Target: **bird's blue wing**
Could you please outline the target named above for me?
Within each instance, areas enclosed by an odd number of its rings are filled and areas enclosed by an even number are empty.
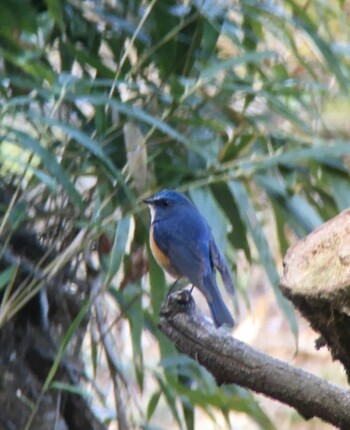
[[[203,275],[208,269],[208,264],[205,257],[205,253],[209,254],[209,250],[206,251],[204,246],[188,237],[184,241],[184,238],[175,235],[169,246],[169,253],[168,255],[175,269],[186,277],[194,284],[199,287],[202,282]]]
[[[185,217],[186,222],[181,222],[182,216],[176,218],[176,221],[172,220],[163,223],[159,226],[162,230],[158,236],[161,236],[164,244],[166,243],[166,252],[169,259],[176,272],[181,273],[183,277],[188,278],[190,282],[200,289],[208,301],[212,301],[203,285],[203,277],[211,270],[209,254],[209,245],[210,231],[201,216],[192,209],[185,214],[181,214]]]
[[[229,294],[234,294],[234,286],[232,278],[224,258],[221,253],[217,246],[213,237],[212,236],[209,242],[210,256],[213,266],[218,269],[221,275],[223,283],[225,287]]]

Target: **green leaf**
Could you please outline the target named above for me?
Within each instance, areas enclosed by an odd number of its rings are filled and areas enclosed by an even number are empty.
[[[196,365],[184,365],[180,367],[180,372],[188,376],[192,375],[194,383],[188,386],[174,376],[167,379],[168,385],[171,389],[179,394],[182,400],[188,403],[200,408],[213,420],[215,419],[213,412],[213,408],[220,410],[226,418],[229,412],[234,411],[245,413],[258,423],[263,429],[270,430],[275,430],[275,426],[259,405],[250,392],[234,385],[225,385],[218,388],[211,374],[204,385],[203,380],[197,373],[193,374],[192,370],[199,367],[195,362]]]
[[[144,322],[144,314],[142,304],[142,296],[140,293],[140,288],[138,288],[136,292],[135,298],[132,299],[132,306],[127,314],[128,316],[130,325],[133,350],[133,361],[138,384],[142,392],[143,389],[144,379],[144,373],[145,371],[144,366],[143,353],[142,342],[142,338]]]
[[[112,297],[118,304],[124,317],[129,321],[133,352],[132,359],[138,384],[141,392],[143,389],[145,371],[144,364],[144,357],[142,343],[142,337],[144,329],[144,312],[142,302],[143,299],[140,285],[128,285],[128,287],[122,290],[112,287],[108,290]]]
[[[44,382],[42,390],[44,393],[48,390],[52,383],[55,376],[64,353],[70,341],[73,337],[82,321],[89,309],[90,305],[89,301],[86,301],[85,303],[74,320],[71,324],[65,335],[57,353],[53,364]]]
[[[210,185],[216,199],[225,213],[226,217],[230,220],[232,228],[232,232],[229,233],[228,238],[232,243],[235,248],[244,250],[247,260],[251,262],[251,257],[249,244],[247,240],[247,232],[246,227],[241,218],[239,212],[238,208],[226,183],[222,182]]]
[[[67,392],[81,396],[86,398],[90,397],[88,392],[84,388],[74,385],[58,381],[51,382],[50,389],[55,389],[60,391]]]
[[[165,382],[163,379],[160,375],[156,375],[156,378],[163,394],[164,395],[168,405],[173,416],[176,421],[181,429],[183,428],[182,420],[176,404],[176,393],[172,390],[171,390],[167,379]]]
[[[170,126],[165,122],[157,117],[149,114],[142,109],[128,103],[123,103],[110,98],[104,95],[95,95],[91,96],[83,96],[79,97],[80,102],[86,102],[90,103],[94,105],[98,105],[110,106],[118,112],[125,114],[127,117],[140,120],[140,121],[153,127],[179,142],[191,147],[191,142],[182,134]],[[67,96],[67,100],[72,97]],[[78,97],[74,97],[75,101]]]
[[[35,113],[31,113],[30,116],[34,119],[40,120],[45,124],[60,128],[62,130],[69,136],[74,139],[77,143],[81,145],[100,160],[109,170],[112,174],[119,178],[120,174],[115,167],[111,161],[104,153],[99,143],[91,138],[85,133],[79,130],[78,128],[57,120],[49,117],[39,115]]]
[[[62,2],[59,0],[45,0],[46,6],[47,4],[49,14],[50,14],[53,19],[58,25],[60,29],[60,31],[64,33],[65,31],[65,25],[63,15]]]
[[[91,357],[91,361],[93,373],[93,377],[96,378],[97,371],[98,365],[98,342],[95,338],[94,332],[92,329],[90,332],[90,337]]]
[[[153,393],[148,402],[146,416],[148,421],[150,421],[155,411],[160,399],[162,392],[161,390],[158,390],[154,393]]]
[[[271,200],[272,209],[273,209],[275,217],[277,234],[277,238],[278,238],[281,255],[285,255],[289,247],[289,244],[286,237],[285,226],[287,223],[287,217],[285,213],[281,210],[279,206],[275,201]]]
[[[215,239],[219,247],[223,250],[226,248],[228,224],[227,220],[214,198],[212,193],[209,187],[203,187],[201,188],[196,188],[190,189],[190,194],[191,198],[198,209],[207,221],[211,228]]]
[[[17,267],[13,266],[12,266],[5,269],[0,272],[0,292],[11,282],[13,282],[13,280],[16,275],[17,271]]]
[[[134,198],[130,191],[129,187],[126,185],[124,177],[121,173],[112,162],[110,158],[105,154],[100,144],[85,133],[81,131],[76,127],[67,124],[61,121],[56,120],[52,118],[42,116],[35,113],[28,114],[31,118],[39,120],[46,124],[58,127],[85,149],[86,149],[100,161],[104,167],[106,167],[108,172],[112,175],[111,180],[117,179],[118,180],[130,202],[134,202]]]
[[[109,259],[108,270],[105,280],[105,284],[108,286],[118,271],[120,267],[123,257],[126,251],[126,245],[128,240],[130,228],[130,217],[124,217],[119,220],[117,226],[116,230],[113,244]]]
[[[324,58],[330,71],[334,74],[343,90],[348,91],[348,77],[344,75],[342,68],[340,67],[339,60],[332,49],[332,45],[324,40],[319,34],[319,25],[312,21],[311,14],[306,12],[305,8],[302,7],[293,0],[288,0],[285,2],[291,6],[293,13],[293,23],[298,27],[304,30],[314,42],[321,54]]]
[[[325,171],[323,174],[325,177],[332,191],[332,196],[336,203],[338,210],[342,211],[350,207],[350,182],[348,174],[343,174],[329,171]]]
[[[199,82],[207,82],[211,79],[217,77],[219,72],[249,63],[260,63],[267,59],[271,59],[277,55],[276,52],[270,51],[263,51],[261,52],[248,52],[243,54],[239,56],[235,56],[227,60],[219,61],[215,64],[203,70],[200,74],[200,78]]]
[[[324,141],[316,140],[314,144],[311,147],[299,149],[289,149],[283,153],[279,152],[260,157],[253,161],[250,159],[243,159],[239,162],[239,166],[244,173],[252,172],[256,173],[268,170],[278,166],[286,166],[290,168],[294,168],[296,164],[305,162],[314,161],[327,166],[330,162],[330,160],[340,160],[349,153],[349,143],[345,141],[335,140],[331,143]]]
[[[304,132],[310,135],[313,135],[313,130],[309,123],[308,124],[308,119],[304,120],[295,109],[295,107],[289,107],[285,100],[280,100],[280,95],[270,94],[265,91],[258,95],[265,97],[268,103],[271,110],[273,109],[277,114],[285,118],[290,121],[293,125],[298,127]]]
[[[89,65],[95,68],[99,72],[100,76],[111,79],[115,78],[115,73],[108,67],[104,63],[102,58],[94,55],[90,52],[82,47],[76,44],[75,44],[68,41],[65,43],[65,47],[74,60],[75,60],[84,66]]]
[[[322,219],[314,208],[310,205],[308,201],[299,194],[290,194],[285,187],[281,177],[277,178],[271,175],[256,175],[255,178],[256,182],[267,192],[271,199],[282,208],[289,214],[288,220],[293,217],[306,234],[318,227],[323,223]]]
[[[13,140],[12,143],[35,153],[40,159],[42,163],[67,193],[75,204],[82,210],[84,209],[84,205],[80,195],[74,186],[66,172],[58,162],[55,156],[54,156],[35,139],[26,133],[8,126],[7,128],[9,132],[13,133],[17,140]]]
[[[194,422],[194,407],[192,402],[188,402],[187,399],[182,399],[182,404],[183,414],[187,430],[194,430],[195,427]],[[194,381],[193,378],[183,375],[179,374],[178,379],[179,377],[179,382],[188,389],[191,389]]]
[[[292,332],[297,339],[298,329],[296,318],[293,309],[287,300],[283,296],[279,288],[279,277],[272,254],[261,225],[257,217],[256,212],[252,204],[251,199],[246,189],[242,183],[237,181],[230,181],[228,185],[239,209],[241,218],[252,238],[258,251],[260,260],[269,278],[279,306],[281,310],[284,314],[290,326]]]

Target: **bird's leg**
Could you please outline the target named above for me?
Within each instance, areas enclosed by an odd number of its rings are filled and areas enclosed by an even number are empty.
[[[175,287],[179,280],[178,278],[172,285],[169,290],[167,296],[169,296],[173,291]]]
[[[189,292],[190,292],[191,295],[192,293],[194,288],[194,284],[192,284],[192,285]]]

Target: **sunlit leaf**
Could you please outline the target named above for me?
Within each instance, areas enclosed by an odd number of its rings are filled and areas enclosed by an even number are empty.
[[[208,222],[212,230],[215,239],[219,245],[219,247],[224,250],[226,246],[227,236],[227,220],[220,208],[217,204],[211,193],[210,189],[202,188],[198,188],[196,189],[190,190],[190,195],[196,206],[204,217]]]
[[[108,273],[107,271],[106,281],[107,285],[111,281],[119,269],[121,264],[129,234],[130,226],[130,217],[125,217],[118,222],[115,234],[114,241],[111,252],[109,260]]]
[[[273,201],[284,209],[286,214],[289,214],[288,219],[293,217],[306,234],[310,232],[321,225],[323,221],[317,212],[308,202],[308,201],[299,194],[292,194],[287,191],[286,186],[284,186],[281,178],[278,179],[269,175],[256,175],[256,182],[264,188],[270,196]]]
[[[262,227],[257,217],[249,195],[246,189],[242,183],[235,181],[230,181],[228,185],[234,197],[239,208],[240,214],[244,223],[252,238],[258,251],[260,260],[268,276],[275,294],[278,303],[280,307],[287,319],[293,334],[296,338],[298,331],[298,327],[294,311],[288,301],[283,297],[279,287],[279,277],[271,251]]]
[[[27,150],[33,151],[36,155],[40,157],[42,163],[45,167],[55,179],[59,183],[80,209],[83,209],[84,205],[80,195],[71,181],[66,171],[61,166],[54,155],[53,155],[33,137],[17,129],[14,129],[9,127],[8,130],[13,133],[17,140],[14,140],[13,143],[18,145]]]

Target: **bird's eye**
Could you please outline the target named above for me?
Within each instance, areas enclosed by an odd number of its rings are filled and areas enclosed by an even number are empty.
[[[159,204],[161,207],[165,207],[169,205],[169,200],[167,199],[161,199],[160,201],[159,199]]]

